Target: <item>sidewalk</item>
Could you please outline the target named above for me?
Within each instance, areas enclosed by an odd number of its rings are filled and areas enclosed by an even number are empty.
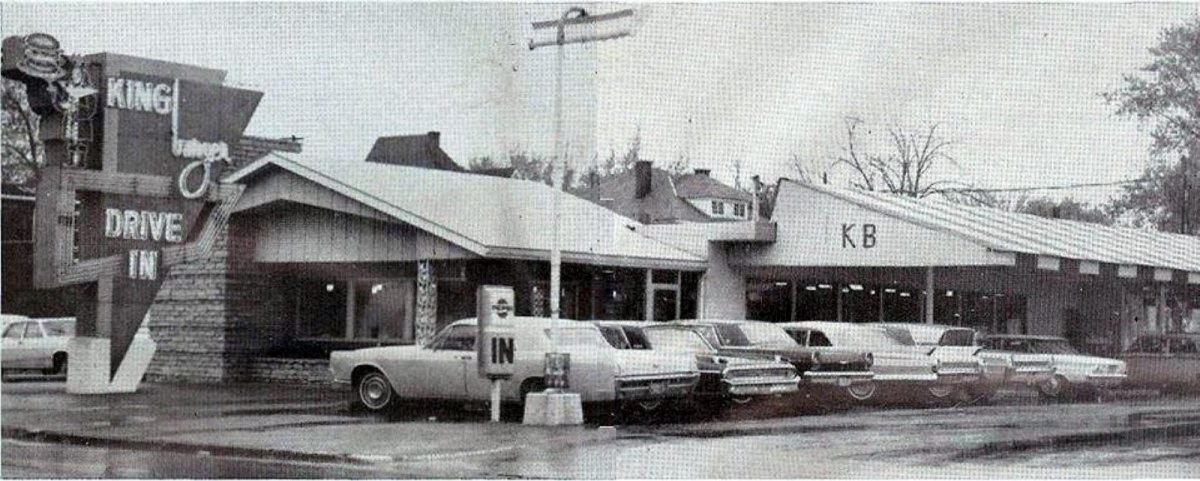
[[[128,448],[149,448],[182,452],[327,462],[366,462],[417,461],[498,454],[517,449],[563,449],[614,438],[614,430],[589,427],[528,427],[515,423],[489,423],[486,413],[465,413],[457,409],[435,410],[418,414],[400,412],[387,419],[348,413],[349,392],[345,388],[271,384],[143,384],[136,394],[80,396],[66,394],[63,382],[3,383],[1,402],[3,437]]]

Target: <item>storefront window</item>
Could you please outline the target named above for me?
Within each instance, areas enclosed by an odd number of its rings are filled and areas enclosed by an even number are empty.
[[[296,338],[412,340],[415,314],[415,282],[410,279],[389,279],[348,281],[335,279],[290,279],[284,282],[294,295],[293,314]]]
[[[415,298],[415,283],[409,280],[393,281],[355,281],[355,323],[354,338],[412,340],[413,330]]]
[[[346,283],[330,279],[331,280],[295,280],[288,283],[295,296],[295,310],[293,314],[296,323],[297,337],[342,337],[344,333],[347,297],[346,292]]]

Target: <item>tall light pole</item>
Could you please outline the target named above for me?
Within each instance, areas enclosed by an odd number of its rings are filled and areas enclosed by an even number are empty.
[[[622,38],[632,35],[632,31],[626,28],[603,34],[576,34],[568,36],[568,27],[586,27],[621,19],[632,18],[635,12],[631,9],[596,15],[590,15],[581,7],[570,7],[556,20],[533,22],[533,30],[556,29],[555,39],[536,42],[531,40],[529,46],[530,50],[551,46],[557,46],[557,70],[555,94],[555,135],[553,177],[553,241],[550,252],[550,274],[549,303],[551,322],[551,356],[560,359],[558,351],[558,331],[557,322],[560,316],[561,278],[561,250],[560,246],[562,185],[566,164],[562,138],[563,108],[563,80],[564,46],[570,44],[581,44]],[[551,380],[550,390],[557,391],[562,380]]]

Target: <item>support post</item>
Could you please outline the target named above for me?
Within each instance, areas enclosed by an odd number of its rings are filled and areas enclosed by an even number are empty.
[[[491,381],[491,390],[490,394],[491,408],[491,422],[499,422],[501,413],[501,387],[503,381],[499,378],[493,378]]]
[[[643,317],[645,321],[653,321],[653,316],[654,301],[653,297],[654,293],[653,280],[653,269],[647,269],[645,275],[644,300],[644,313]]]
[[[925,307],[924,311],[926,324],[934,324],[934,268],[931,266],[926,267],[925,286]]]
[[[790,313],[789,318],[790,322],[796,322],[798,295],[798,283],[795,279],[791,279],[791,286]]]

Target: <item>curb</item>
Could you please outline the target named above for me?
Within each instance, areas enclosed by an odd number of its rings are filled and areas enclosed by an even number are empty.
[[[269,459],[285,461],[297,461],[323,463],[334,462],[356,464],[371,464],[367,461],[356,459],[351,455],[320,453],[308,453],[280,450],[183,443],[168,441],[144,441],[69,434],[3,426],[1,433],[2,437],[20,440],[75,445],[91,447],[105,447],[140,450],[154,450],[188,454]]]
[[[433,453],[394,455],[313,453],[273,449],[185,443],[173,441],[147,441],[72,434],[14,427],[3,427],[0,434],[4,438],[28,441],[74,445],[90,447],[104,447],[137,450],[153,450],[207,456],[219,456],[321,463],[342,463],[366,466],[384,463],[422,462],[455,458],[491,455],[530,448],[531,444],[525,443],[491,448]],[[618,436],[614,433],[601,439],[592,438],[570,441],[571,436],[558,436],[548,440],[559,446],[580,446],[613,439]]]
[[[962,460],[1049,448],[1060,448],[1076,445],[1101,444],[1116,442],[1128,443],[1152,439],[1164,439],[1191,436],[1200,436],[1200,422],[1189,422],[1161,426],[1141,427],[1103,431],[1094,431],[1052,436],[1034,439],[1016,440],[986,443],[976,447],[964,450],[951,458],[957,460]]]

